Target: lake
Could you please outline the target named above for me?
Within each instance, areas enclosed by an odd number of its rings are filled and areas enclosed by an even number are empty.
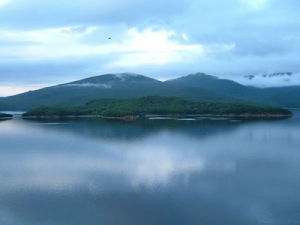
[[[0,225],[7,225],[230,225],[300,225],[300,111],[294,110],[295,115],[292,119],[261,121],[247,121],[201,118],[197,120],[184,119],[178,120],[161,118],[131,122],[96,119],[43,120],[24,120],[17,118],[0,122]]]

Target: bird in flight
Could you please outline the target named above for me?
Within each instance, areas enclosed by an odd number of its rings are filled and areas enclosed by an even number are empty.
[[[111,38],[112,37],[108,37],[109,41]]]

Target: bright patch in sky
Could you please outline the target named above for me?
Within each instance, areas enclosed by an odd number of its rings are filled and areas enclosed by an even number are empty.
[[[15,42],[15,45],[0,46],[1,51],[0,56],[4,58],[19,57],[27,60],[42,59],[61,58],[71,56],[78,56],[99,55],[117,53],[121,55],[120,60],[111,64],[120,64],[130,66],[144,64],[160,64],[178,60],[183,57],[185,53],[196,54],[202,54],[204,51],[202,45],[188,44],[181,44],[177,39],[180,35],[173,31],[147,29],[140,31],[135,28],[129,29],[121,41],[107,43],[93,44],[89,44],[82,42],[83,38],[102,28],[99,27],[87,27],[78,33],[79,27],[64,27],[60,28],[28,31],[10,30],[2,30],[0,40],[5,41]],[[184,34],[183,38],[187,41],[188,37]],[[25,45],[19,44],[25,42],[29,43]],[[127,60],[129,56],[132,60]]]
[[[0,85],[2,94],[6,89],[10,93],[15,92],[3,87],[7,84],[28,85],[28,90],[33,84],[42,83],[62,83],[104,73],[119,73],[127,71],[143,74],[162,80],[197,72],[203,72],[214,75],[230,78],[251,74],[256,74],[268,72],[281,72],[290,71],[299,74],[300,48],[299,14],[300,0],[184,0],[180,1],[166,0],[117,0],[113,1],[105,0],[92,1],[80,0],[71,1],[49,0],[0,0]],[[22,90],[18,86],[15,90]]]
[[[242,2],[248,6],[251,10],[259,10],[263,9],[267,6],[268,0],[242,0]]]
[[[112,66],[136,66],[144,64],[163,64],[171,62],[179,62],[185,58],[185,60],[188,60],[189,56],[193,56],[195,54],[200,55],[204,53],[204,48],[201,44],[196,45],[194,44],[183,44],[178,41],[177,38],[180,37],[176,32],[172,31],[147,29],[143,31],[139,31],[136,29],[130,29],[128,32],[128,39],[122,43],[123,47],[127,52],[126,54],[122,55],[118,61],[112,63]]]
[[[8,3],[9,3],[10,0],[0,0],[0,7]]]

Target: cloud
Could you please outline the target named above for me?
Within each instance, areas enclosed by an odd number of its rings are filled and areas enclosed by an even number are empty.
[[[10,0],[0,0],[0,7],[5,5],[6,4],[10,2]]]
[[[2,35],[1,39],[7,42],[9,41],[18,44],[12,45],[5,44],[0,47],[0,57],[13,58],[11,57],[26,59],[46,59],[80,56],[101,55],[113,53],[119,54],[128,53],[139,53],[139,56],[144,55],[146,60],[141,60],[140,63],[145,63],[166,62],[167,58],[171,60],[170,55],[174,52],[185,52],[194,51],[200,54],[204,48],[200,45],[182,44],[178,41],[170,39],[179,36],[173,31],[147,29],[140,31],[135,28],[130,29],[122,34],[124,39],[117,42],[111,42],[107,41],[97,44],[82,43],[81,39],[102,28],[99,27],[87,27],[75,26],[73,27],[64,27],[52,29],[46,29],[30,31],[18,31],[2,30]],[[146,61],[154,56],[157,59],[153,61]],[[137,63],[137,61],[135,61],[131,63]]]
[[[87,83],[75,83],[71,84],[66,84],[61,86],[70,87],[84,87],[82,88],[89,87],[103,88],[107,89],[111,88],[111,85],[107,84],[103,84]]]
[[[68,1],[49,0],[44,1],[32,0],[24,1],[20,0],[6,1],[0,1],[0,82],[31,85],[33,81],[37,84],[66,82],[94,75],[127,71],[145,74],[162,80],[200,71],[228,78],[235,78],[243,75],[286,71],[299,72],[300,49],[299,0],[228,0],[224,1],[214,0],[196,0],[170,1],[146,0],[142,2],[138,0],[94,1],[87,2],[82,0]]]
[[[246,5],[248,9],[253,10],[261,10],[265,8],[269,2],[269,0],[241,0],[242,3]]]
[[[184,56],[186,61],[189,56],[199,55],[203,54],[204,50],[203,45],[189,44],[184,44],[176,39],[180,36],[174,31],[158,30],[148,29],[141,31],[136,30],[138,29],[130,29],[127,34],[126,40],[122,43],[122,47],[126,52],[117,61],[113,62],[110,66],[115,67],[113,66],[135,67],[140,65],[151,64],[165,64],[171,62],[181,62]]]
[[[114,1],[104,0],[99,1],[93,0],[88,2],[84,0],[65,1],[51,0],[42,1],[36,0],[14,0],[1,9],[0,10],[0,26],[28,29],[46,27],[51,27],[77,25],[79,24],[84,25],[123,23],[130,25],[138,23],[145,23],[160,22],[168,19],[175,14],[181,13],[190,6],[190,1],[184,0],[170,4],[170,1],[157,1],[145,0],[142,2],[138,0],[118,0]]]
[[[245,85],[251,86],[262,87],[260,88],[269,87],[279,87],[296,86],[300,86],[300,73],[293,74],[285,73],[280,74],[276,73],[274,74],[260,74],[252,75],[251,77],[247,76],[241,77],[236,80],[238,82]]]

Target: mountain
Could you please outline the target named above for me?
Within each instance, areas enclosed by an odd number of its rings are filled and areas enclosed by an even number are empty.
[[[209,75],[202,73],[194,73],[196,74],[192,74],[175,79],[168,80],[164,83],[174,86],[191,87],[200,88],[206,90],[211,91],[225,95],[229,95],[234,96],[239,98],[245,93],[247,93],[255,88],[247,87],[246,87],[238,83],[231,80],[225,79],[221,79],[215,76]]]
[[[291,107],[300,107],[300,86],[282,87],[263,88],[247,86],[231,80],[225,79],[221,79],[215,76],[209,75],[202,73],[195,73],[175,79],[169,80],[165,83],[175,86],[188,87],[195,87],[200,88],[204,90],[209,91],[220,94],[249,103],[263,104],[280,106]],[[275,74],[272,76],[276,76]]]
[[[198,100],[205,101],[228,101],[232,100],[231,98],[195,87],[191,87],[171,86],[163,82],[138,74],[123,73],[121,74],[107,74],[93,77],[73,82],[45,88],[38,90],[29,92],[0,99],[0,110],[26,110],[40,106],[45,105],[72,106],[81,105],[93,100],[101,98],[134,98],[152,95],[165,96],[174,96]]]
[[[240,78],[237,78],[236,81],[244,85],[264,88],[269,87],[283,87],[296,86],[300,86],[300,75],[299,73],[285,72],[282,72],[278,73],[271,73],[269,74],[265,73],[254,75],[247,75]]]
[[[197,73],[170,80],[164,82],[141,75],[128,73],[120,74],[106,74],[46,88],[4,98],[0,98],[0,110],[26,110],[40,106],[46,105],[69,106],[73,106],[82,105],[93,100],[107,98],[136,98],[146,96],[171,96],[200,101],[221,102],[240,102],[289,107],[300,107],[300,86],[263,88],[247,86],[231,80],[223,79],[202,73]]]

